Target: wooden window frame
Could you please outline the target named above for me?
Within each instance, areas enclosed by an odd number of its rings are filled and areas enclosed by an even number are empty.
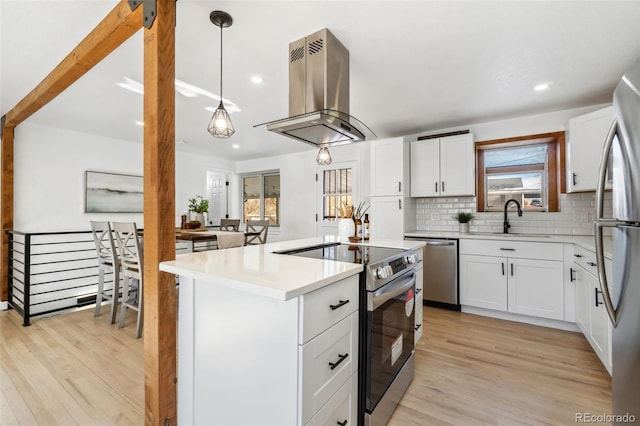
[[[547,178],[548,195],[546,212],[560,212],[559,196],[566,191],[565,148],[565,131],[499,139],[475,142],[476,158],[476,184],[477,202],[476,211],[481,212],[486,212],[485,187],[486,175],[484,157],[484,152],[488,150],[513,147],[522,147],[530,145],[539,145],[546,144],[548,149]]]

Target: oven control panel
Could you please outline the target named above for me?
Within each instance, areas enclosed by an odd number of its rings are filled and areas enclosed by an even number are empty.
[[[371,271],[374,278],[379,280],[383,280],[393,276],[403,271],[408,268],[412,267],[417,261],[415,254],[406,255],[400,256],[387,262],[381,262],[380,264],[372,266]]]

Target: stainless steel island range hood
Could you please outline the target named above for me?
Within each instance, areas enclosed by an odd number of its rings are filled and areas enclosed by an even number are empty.
[[[325,28],[289,44],[289,117],[259,125],[266,125],[268,130],[320,147],[330,147],[375,138],[375,134],[363,123],[349,115],[349,52],[331,32]]]

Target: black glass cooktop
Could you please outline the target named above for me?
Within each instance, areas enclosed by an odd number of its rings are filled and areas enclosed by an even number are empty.
[[[345,262],[370,264],[379,262],[398,255],[406,250],[400,249],[354,245],[335,243],[282,251],[276,253],[281,254],[285,254],[311,258],[332,260]]]

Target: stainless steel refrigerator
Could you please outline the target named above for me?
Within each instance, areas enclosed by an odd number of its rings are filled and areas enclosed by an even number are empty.
[[[597,210],[596,231],[596,250],[600,284],[608,314],[613,325],[612,362],[613,424],[628,423],[629,416],[634,416],[636,422],[640,421],[640,57],[623,77],[614,92],[613,101],[613,123],[606,140],[600,166],[599,179],[596,195]],[[603,228],[610,228],[613,242],[613,282],[607,282],[604,268],[603,241]],[[603,199],[605,180],[612,178],[612,218],[603,218]]]

